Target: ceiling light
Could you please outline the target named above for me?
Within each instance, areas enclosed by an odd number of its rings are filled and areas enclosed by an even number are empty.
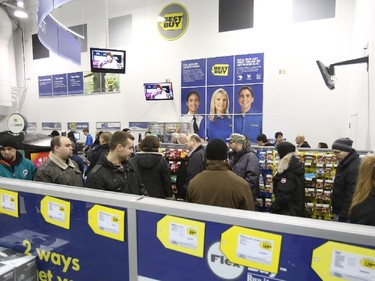
[[[0,5],[10,8],[15,10],[13,14],[15,16],[21,18],[27,18],[29,14],[27,10],[24,9],[24,3],[22,0],[18,0],[17,2],[17,6],[10,4],[6,2],[0,2]]]
[[[26,18],[28,17],[28,13],[23,9],[16,9],[14,13],[14,17],[15,16],[19,18]]]

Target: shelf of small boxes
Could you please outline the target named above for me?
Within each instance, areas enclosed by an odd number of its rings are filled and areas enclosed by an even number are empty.
[[[177,182],[177,175],[180,169],[182,161],[186,161],[188,158],[188,150],[186,149],[176,149],[164,148],[160,148],[158,152],[162,153],[165,158],[168,162],[169,164],[169,168],[171,175],[172,185],[172,189],[174,193],[177,193],[176,180]]]
[[[332,220],[331,196],[333,188],[333,184],[337,165],[337,160],[332,152],[328,152],[300,151],[300,160],[304,163],[305,167],[305,215],[312,218],[326,220]]]
[[[310,151],[300,151],[300,160],[305,164],[305,216],[313,218],[327,220],[332,220],[331,203],[331,196],[337,161],[333,153],[332,152]],[[279,157],[275,149],[265,149],[259,148],[257,150],[260,166],[259,194],[256,200],[256,211],[269,212],[274,199],[273,188],[273,176],[276,172],[277,166],[279,162]]]

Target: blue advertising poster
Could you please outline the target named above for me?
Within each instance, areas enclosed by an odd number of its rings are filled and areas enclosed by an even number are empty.
[[[195,60],[192,60],[182,61],[181,66],[182,70],[181,71],[181,83],[182,87],[204,86],[205,86],[206,81],[206,59],[199,59]]]
[[[48,76],[40,76],[38,77],[39,91],[39,96],[52,96],[52,76],[50,75],[46,75]]]
[[[83,77],[83,72],[76,72],[74,73],[69,73],[67,74],[68,78],[68,94],[83,94],[84,90]]]
[[[207,58],[207,85],[226,85],[233,84],[233,56],[228,56],[226,57]]]
[[[63,95],[67,95],[67,74],[58,74],[52,76],[53,82],[53,95],[56,96]]]
[[[229,137],[231,133],[239,133],[245,135],[250,139],[252,143],[256,143],[256,137],[262,132],[263,122],[263,99],[264,53],[251,54],[192,60],[182,61],[182,65],[181,73],[182,77],[181,100],[181,122],[192,122],[194,116],[199,119],[199,136],[208,141],[214,137],[217,137],[225,141]],[[198,82],[187,77],[191,77],[190,69],[198,69],[203,70],[203,65],[206,65],[206,71],[204,76],[207,78],[202,86],[203,78]],[[213,98],[215,91],[221,91],[226,97],[226,101],[220,101],[221,95],[216,101],[216,96]],[[219,114],[224,114],[223,118],[218,118],[218,111],[223,111]],[[189,96],[193,91],[200,96],[195,95]]]
[[[68,122],[67,125],[68,130],[78,130],[89,129],[89,122]]]
[[[257,53],[259,54],[235,55],[235,83],[239,84],[252,83],[263,83],[264,69],[264,53]]]

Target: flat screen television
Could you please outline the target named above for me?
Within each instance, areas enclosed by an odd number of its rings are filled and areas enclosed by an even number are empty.
[[[74,132],[74,134],[76,141],[79,141],[80,139],[80,133],[78,132]]]
[[[333,82],[332,77],[334,74],[334,68],[332,67],[326,67],[323,63],[318,60],[319,61],[316,61],[317,64],[321,74],[327,87],[331,90],[332,90],[335,88],[334,81]]]
[[[174,98],[172,83],[170,82],[160,82],[158,83],[144,83],[144,91],[145,97],[147,101],[151,101],[156,100],[154,101],[161,100],[173,100]]]
[[[126,66],[126,51],[124,50],[105,49],[101,48],[90,48],[90,60],[91,72],[113,73],[117,73],[124,74]]]

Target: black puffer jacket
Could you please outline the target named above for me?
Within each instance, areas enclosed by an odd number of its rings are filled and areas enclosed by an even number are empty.
[[[275,197],[275,199],[272,205],[272,212],[279,214],[304,217],[305,201],[305,189],[304,166],[297,157],[297,153],[293,152],[286,155],[285,157],[281,159],[276,174],[273,179],[273,186]]]
[[[355,150],[352,150],[342,162],[337,166],[332,195],[332,203],[333,213],[339,216],[339,221],[344,222],[348,221],[348,212],[352,199],[357,181],[360,162],[359,156]]]
[[[171,176],[169,171],[169,167],[168,163],[164,157],[160,153],[148,152],[138,152],[134,159],[137,166],[143,182],[148,193],[149,197],[155,197],[160,198],[171,197],[173,194],[171,186]]]
[[[372,192],[372,194],[362,202],[355,206],[353,208],[350,215],[350,222],[353,223],[367,225],[375,226],[375,192]]]
[[[145,189],[138,171],[136,164],[134,163],[134,159],[131,158],[123,163],[122,167],[117,167],[107,160],[105,152],[100,157],[98,163],[94,167],[89,174],[87,178],[86,187],[91,188],[132,194],[141,195],[145,195],[146,193]]]

